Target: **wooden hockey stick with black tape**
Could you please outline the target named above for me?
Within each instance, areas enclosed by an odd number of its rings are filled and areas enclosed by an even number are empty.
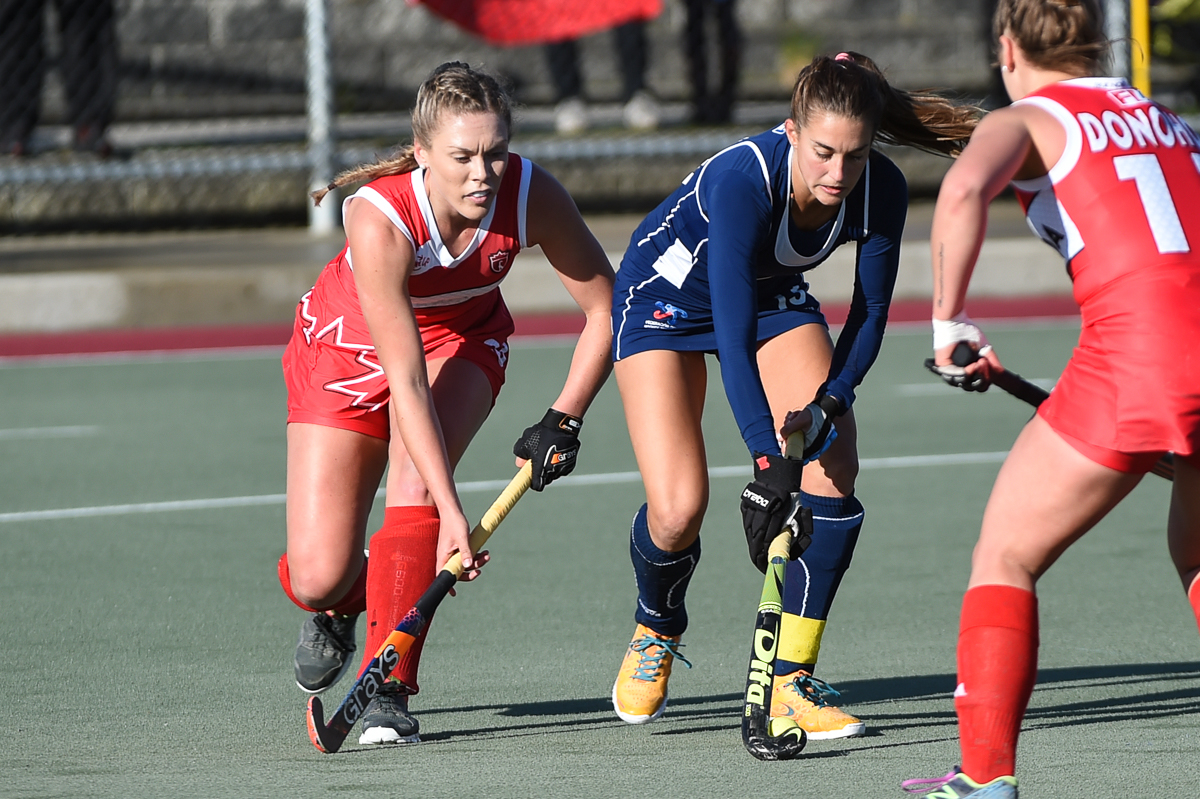
[[[464,571],[461,555],[456,552],[439,573],[430,586],[383,643],[346,697],[326,723],[320,698],[315,695],[309,699],[307,710],[307,725],[310,739],[316,748],[325,753],[334,753],[339,749],[371,699],[375,697],[404,654],[423,630],[436,609]],[[476,553],[531,485],[532,465],[527,462],[487,510],[470,535],[469,541],[471,550]]]

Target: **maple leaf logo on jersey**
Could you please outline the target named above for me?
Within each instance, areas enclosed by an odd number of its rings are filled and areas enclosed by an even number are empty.
[[[500,250],[489,255],[490,269],[496,273],[500,273],[504,271],[508,264],[510,256],[510,252],[506,250]]]

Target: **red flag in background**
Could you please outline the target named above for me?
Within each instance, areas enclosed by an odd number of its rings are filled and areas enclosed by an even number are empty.
[[[531,45],[574,39],[637,20],[651,20],[662,12],[662,0],[408,0],[415,4],[423,4],[432,12],[495,45]]]

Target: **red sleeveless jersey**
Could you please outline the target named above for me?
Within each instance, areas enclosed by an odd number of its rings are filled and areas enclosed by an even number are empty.
[[[496,306],[499,286],[509,270],[516,255],[525,244],[526,210],[532,167],[528,160],[511,153],[501,185],[489,212],[480,223],[472,240],[456,258],[443,243],[424,184],[424,169],[371,181],[345,200],[342,207],[355,199],[369,202],[381,211],[412,244],[416,261],[408,281],[408,290],[419,326],[450,323],[457,318],[472,317]],[[316,293],[323,293],[323,282],[336,281],[339,290],[330,289],[326,301],[332,303],[331,311],[349,316],[345,322],[366,331],[353,277],[353,254],[348,244],[326,267],[317,282]]]
[[[1200,358],[1193,343],[1200,334],[1200,138],[1173,112],[1145,97],[1121,78],[1082,78],[1051,84],[1014,104],[1040,107],[1058,120],[1067,136],[1063,154],[1042,178],[1012,182],[1032,230],[1064,256],[1082,316],[1081,340],[1049,400],[1039,408],[1038,414],[1070,440],[1120,454],[1173,451],[1187,458],[1200,454]],[[1092,458],[1116,468],[1124,468],[1120,459]]]
[[[1065,151],[1046,177],[1012,182],[1032,229],[1065,257],[1079,303],[1105,283],[1152,264],[1200,263],[1200,216],[1193,211],[1200,202],[1200,144],[1195,133],[1171,111],[1145,97],[1121,78],[1081,78],[1046,86],[1013,105],[1034,105],[1052,114],[1066,130]]]

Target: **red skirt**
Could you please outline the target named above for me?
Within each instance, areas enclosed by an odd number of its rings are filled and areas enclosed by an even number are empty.
[[[1081,305],[1083,324],[1080,341],[1049,399],[1039,407],[1038,414],[1070,443],[1094,461],[1124,471],[1145,471],[1166,451],[1194,462],[1200,462],[1200,270],[1193,266],[1146,266],[1106,285],[1084,299]]]

